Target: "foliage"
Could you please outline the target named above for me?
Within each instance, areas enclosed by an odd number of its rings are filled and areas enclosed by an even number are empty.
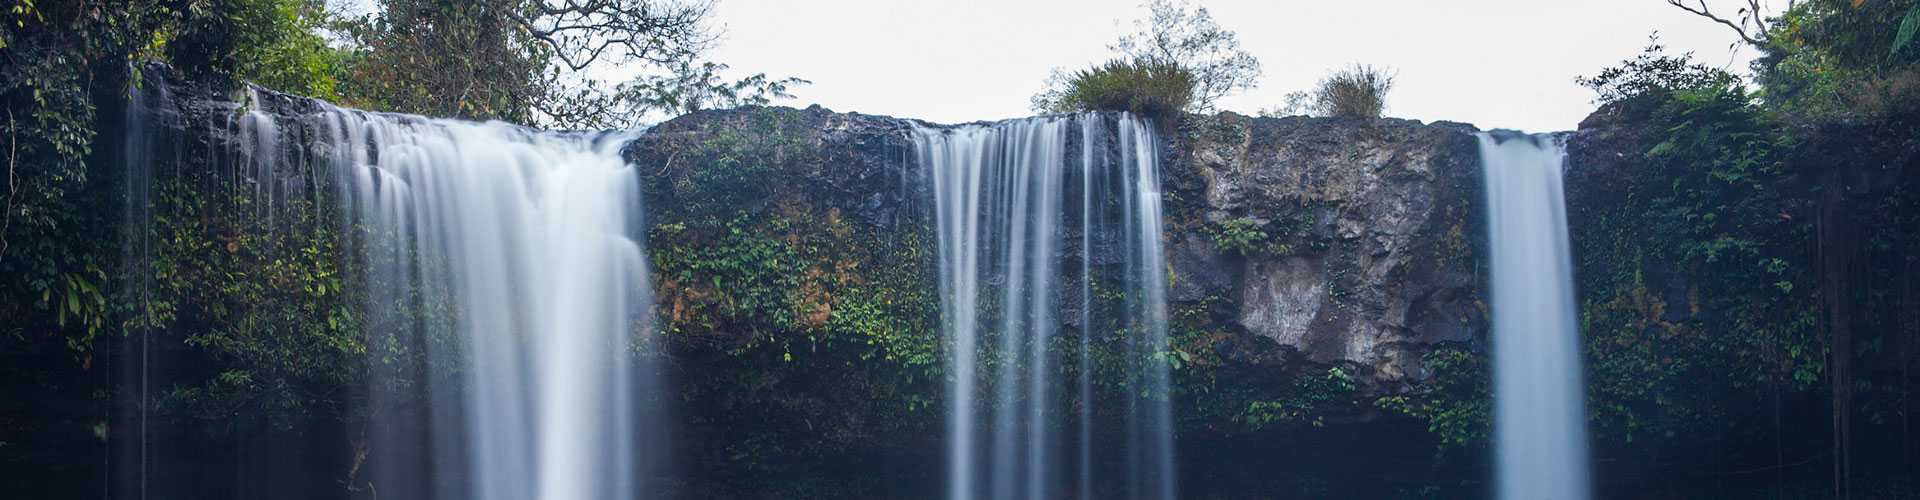
[[[110,221],[117,203],[111,196],[110,178],[93,168],[97,153],[111,150],[94,145],[103,121],[99,96],[118,96],[124,89],[127,60],[175,13],[156,5],[136,3],[120,9],[97,10],[78,3],[15,2],[0,18],[0,100],[6,107],[0,119],[0,168],[4,168],[0,198],[0,305],[0,333],[32,342],[63,343],[82,365],[90,364],[93,341],[108,330],[111,303],[105,299],[112,259],[118,252]]]
[[[1887,0],[1868,2],[1855,2],[1851,0],[1813,0],[1798,4],[1772,27],[1774,43],[1767,47],[1771,51],[1817,50],[1830,56],[1839,69],[1890,69],[1908,66],[1920,61],[1920,54],[1910,49],[1920,3],[1912,0]]]
[[[106,301],[107,277],[119,252],[113,219],[119,202],[112,170],[100,168],[113,148],[98,147],[94,142],[99,131],[113,131],[116,122],[99,110],[115,110],[131,84],[127,70],[135,58],[163,57],[190,71],[207,76],[256,79],[322,95],[329,93],[332,55],[313,31],[317,5],[303,0],[240,0],[225,2],[134,1],[106,8],[81,2],[17,2],[6,12],[0,47],[6,48],[0,70],[0,97],[7,104],[4,125],[6,164],[4,213],[0,213],[0,269],[7,278],[0,286],[12,303],[51,313],[47,323],[29,320],[24,310],[9,310],[11,328],[62,332],[70,349],[82,355],[108,325],[115,306]]]
[[[142,299],[146,312],[134,318],[128,329],[150,335],[180,335],[178,340],[218,367],[200,380],[184,379],[160,397],[159,410],[164,414],[227,427],[243,420],[262,421],[286,430],[307,419],[340,414],[346,401],[339,388],[356,385],[367,349],[358,307],[365,302],[340,267],[341,233],[330,224],[332,212],[308,200],[294,200],[283,210],[287,218],[270,222],[255,217],[257,202],[249,194],[211,200],[181,181],[162,185],[148,239],[156,243],[149,269],[138,271],[152,275],[151,296]]]
[[[1492,428],[1492,397],[1490,387],[1491,376],[1486,356],[1457,346],[1447,346],[1430,351],[1422,358],[1432,380],[1415,393],[1383,396],[1374,402],[1377,407],[1416,418],[1427,422],[1429,432],[1437,436],[1444,445],[1452,447],[1481,447],[1488,446]]]
[[[1048,102],[1046,112],[1109,111],[1125,111],[1144,116],[1161,119],[1177,117],[1186,106],[1194,92],[1195,82],[1193,75],[1177,65],[1148,61],[1135,61],[1113,60],[1103,65],[1076,72],[1067,82],[1055,100]]]
[[[485,0],[469,2],[430,0],[381,0],[378,14],[345,23],[355,51],[348,102],[377,109],[476,119],[495,119],[551,126],[580,128],[633,126],[649,111],[680,112],[712,106],[758,104],[790,96],[788,88],[806,83],[798,78],[772,79],[760,73],[731,83],[716,76],[726,65],[699,61],[715,40],[707,22],[712,2],[668,0]],[[610,82],[599,76],[619,64],[638,64],[644,69],[630,82]]]
[[[1273,423],[1309,424],[1313,427],[1324,427],[1325,417],[1331,411],[1327,406],[1348,402],[1354,394],[1356,387],[1352,378],[1342,367],[1328,368],[1322,376],[1302,376],[1295,379],[1293,391],[1289,397],[1282,399],[1250,401],[1245,411],[1235,419],[1252,429],[1258,430]]]
[[[343,29],[353,42],[354,57],[342,92],[348,103],[372,109],[471,119],[498,119],[525,123],[534,122],[537,107],[548,97],[544,85],[549,57],[539,43],[520,31],[507,11],[526,7],[522,2],[503,0],[444,2],[433,0],[381,0],[377,15],[348,21]]]
[[[718,470],[759,478],[728,485],[781,491],[832,491],[837,495],[866,496],[870,493],[844,491],[871,477],[849,478],[832,457],[912,446],[912,437],[936,435],[941,374],[934,277],[927,273],[933,250],[922,218],[884,226],[848,215],[840,187],[821,189],[806,172],[823,167],[831,156],[804,125],[809,113],[770,107],[728,114],[708,114],[671,125],[696,127],[697,133],[659,135],[640,144],[649,154],[668,159],[647,182],[652,228],[648,239],[657,292],[655,302],[667,348],[688,373],[673,389],[695,417],[686,425],[714,429],[714,437],[699,453]]]
[[[715,124],[701,141],[673,151],[673,156],[686,159],[685,168],[664,170],[655,187],[682,201],[662,213],[650,239],[657,242],[652,254],[660,280],[659,306],[669,332],[711,337],[700,342],[716,342],[738,356],[750,356],[766,347],[776,348],[784,362],[807,359],[794,351],[827,352],[823,347],[857,355],[870,370],[891,365],[909,369],[906,380],[927,381],[938,364],[928,322],[935,308],[918,263],[930,256],[917,234],[883,237],[846,218],[838,207],[820,207],[800,192],[797,183],[770,181],[790,176],[793,162],[819,160],[802,152],[815,147],[786,133],[795,110],[762,109],[746,114],[745,123]],[[924,394],[902,401],[917,408],[929,404]]]
[[[1312,218],[1303,214],[1284,221],[1266,222],[1250,218],[1237,218],[1208,224],[1200,229],[1201,234],[1207,237],[1221,252],[1244,256],[1267,255],[1284,255],[1292,253],[1311,227]]]
[[[1386,95],[1391,91],[1395,77],[1389,71],[1365,65],[1357,65],[1337,71],[1321,80],[1311,91],[1288,94],[1286,106],[1278,111],[1263,111],[1264,115],[1282,115],[1305,114],[1313,116],[1334,117],[1378,118],[1384,116]]]
[[[1920,32],[1920,4],[1916,4],[1903,16],[1889,49],[1889,54],[1897,56],[1903,51],[1907,50],[1911,47],[1916,34]]]
[[[1606,68],[1594,76],[1576,78],[1577,83],[1592,90],[1597,94],[1596,101],[1602,105],[1643,97],[1662,98],[1668,93],[1676,90],[1736,86],[1739,79],[1726,71],[1698,64],[1692,58],[1692,52],[1675,55],[1668,54],[1656,35],[1649,38],[1648,46],[1635,58],[1623,61],[1617,66]]]
[[[1599,431],[1621,443],[1649,436],[1683,436],[1693,429],[1725,425],[1738,408],[1728,406],[1729,395],[1753,395],[1758,389],[1809,389],[1824,369],[1825,352],[1818,331],[1811,256],[1803,243],[1811,234],[1795,220],[1806,215],[1808,195],[1792,190],[1778,152],[1788,146],[1749,95],[1736,86],[1672,90],[1651,118],[1661,140],[1646,153],[1642,175],[1666,181],[1632,185],[1614,204],[1584,208],[1569,217],[1582,227],[1609,228],[1576,238],[1583,319],[1592,374],[1589,395]]]
[[[1236,33],[1216,25],[1206,8],[1190,6],[1186,1],[1151,0],[1146,3],[1149,13],[1148,18],[1135,21],[1135,32],[1124,35],[1108,48],[1125,58],[1140,62],[1174,63],[1193,75],[1194,89],[1187,111],[1198,113],[1213,111],[1218,100],[1235,92],[1254,88],[1262,72],[1260,63],[1254,56],[1241,48]]]
[[[669,114],[690,113],[706,109],[721,109],[745,106],[764,106],[775,100],[793,98],[788,88],[811,83],[799,78],[770,79],[764,74],[757,74],[732,82],[725,81],[717,74],[729,68],[725,64],[703,62],[696,68],[687,61],[679,61],[670,75],[643,77],[631,83],[623,92],[628,93],[637,109],[663,112]]]
[[[1908,20],[1920,21],[1920,3],[1909,1],[1883,1],[1858,4],[1827,1],[1803,2],[1779,18],[1771,27],[1764,57],[1755,62],[1755,77],[1763,86],[1765,99],[1776,112],[1793,119],[1811,121],[1853,117],[1873,118],[1897,115],[1920,106],[1920,55],[1899,39],[1900,29],[1909,26]]]
[[[1144,100],[1155,101],[1182,98],[1179,102],[1155,103],[1160,106],[1175,104],[1174,110],[1195,113],[1208,113],[1214,110],[1218,100],[1232,93],[1253,88],[1262,72],[1258,59],[1241,48],[1236,34],[1217,25],[1206,8],[1189,6],[1185,1],[1148,0],[1149,17],[1135,21],[1135,32],[1124,35],[1108,48],[1117,56],[1103,68],[1109,73],[1119,72],[1123,66],[1139,71],[1164,74],[1185,73],[1185,90],[1175,92],[1176,83],[1169,80],[1155,90],[1137,89],[1148,93]],[[1097,72],[1104,67],[1097,66],[1092,70],[1071,73],[1055,68],[1050,75],[1044,90],[1032,97],[1031,106],[1035,111],[1045,113],[1085,109],[1085,95],[1080,95],[1081,102],[1073,102],[1077,90],[1081,93],[1089,72]]]
[[[1896,207],[1911,207],[1905,179],[1835,184],[1832,179],[1877,169],[1852,166],[1881,156],[1859,133],[1911,136],[1907,119],[1920,102],[1920,72],[1899,31],[1915,8],[1913,1],[1816,0],[1796,3],[1774,18],[1744,10],[1738,22],[1704,13],[1705,3],[1690,10],[1740,30],[1742,39],[1765,53],[1753,66],[1757,90],[1750,93],[1734,77],[1675,58],[1648,54],[1590,80],[1604,102],[1635,101],[1630,123],[1647,134],[1647,150],[1621,176],[1589,175],[1581,181],[1592,200],[1569,207],[1569,223],[1590,229],[1573,233],[1588,364],[1588,393],[1598,454],[1615,458],[1620,468],[1665,473],[1666,464],[1704,460],[1775,464],[1781,474],[1832,482],[1833,491],[1849,490],[1848,462],[1883,463],[1911,443],[1835,438],[1796,430],[1819,424],[1885,430],[1905,428],[1892,417],[1910,398],[1912,358],[1900,336],[1912,333],[1896,311],[1911,308],[1911,283],[1893,277],[1910,272],[1896,255],[1912,253],[1911,225]],[[1797,455],[1817,463],[1835,458],[1832,478],[1818,478],[1819,466],[1797,471],[1782,458]],[[1833,220],[1830,209],[1846,210],[1845,220]],[[1834,321],[1850,317],[1850,334]],[[1889,341],[1901,346],[1898,355],[1886,350]]]
[[[666,195],[671,196],[677,215],[700,224],[716,224],[734,216],[739,210],[765,205],[777,186],[764,181],[776,172],[785,150],[800,146],[799,139],[788,135],[786,123],[789,119],[787,110],[764,109],[748,114],[750,123],[734,123],[706,128],[702,141],[684,149],[676,158],[683,157],[682,168],[664,169],[658,177],[666,183]]]
[[[201,80],[228,79],[248,81],[275,89],[325,99],[337,99],[335,78],[340,70],[341,57],[318,32],[328,20],[324,0],[231,0],[204,4],[190,3],[159,36],[167,60],[193,77]]]
[[[1264,247],[1268,240],[1268,234],[1261,229],[1262,224],[1255,220],[1247,218],[1240,218],[1209,225],[1205,233],[1221,251],[1241,255],[1248,255]]]

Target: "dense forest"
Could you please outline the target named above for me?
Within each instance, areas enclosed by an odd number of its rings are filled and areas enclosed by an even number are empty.
[[[233,116],[322,106],[560,130],[651,129],[620,152],[640,173],[657,352],[675,414],[672,477],[657,496],[716,498],[887,498],[937,495],[947,381],[933,214],[907,177],[917,121],[771,106],[810,84],[797,76],[738,75],[710,56],[718,39],[711,2],[650,0],[376,0],[361,14],[318,0],[7,0],[0,37],[5,172],[0,240],[0,486],[25,498],[146,497],[149,480],[160,498],[396,498],[372,471],[390,440],[429,440],[428,429],[373,430],[377,411],[430,413],[431,404],[370,405],[371,394],[420,395],[414,384],[463,370],[426,360],[427,343],[392,334],[463,313],[428,289],[389,293],[356,255],[375,232],[323,197],[263,200],[222,162],[238,153]],[[1651,38],[1644,52],[1580,78],[1598,108],[1576,131],[1565,132],[1567,211],[1595,495],[1607,498],[1920,498],[1912,402],[1920,342],[1920,9],[1916,0],[1803,0],[1781,11],[1708,9],[1706,2],[1646,0],[1641,8],[1685,9],[1761,55],[1746,72],[1710,67]],[[1086,394],[1172,402],[1182,496],[1198,498],[1486,498],[1495,433],[1478,169],[1468,125],[1390,119],[1391,70],[1354,65],[1254,117],[1219,109],[1218,98],[1247,89],[1263,68],[1200,8],[1156,0],[1136,30],[1113,44],[1111,60],[1054,72],[1031,102],[1037,114],[1128,112],[1151,122],[1160,150],[1168,251],[1167,349],[1147,354],[1170,367],[1170,385],[1159,395],[1122,382],[1093,383]],[[1312,261],[1313,290],[1334,305],[1293,345],[1246,319],[1252,270]],[[1117,347],[1077,347],[1091,324],[1068,324],[1052,349],[1093,353],[1061,372],[1119,373],[1133,362]],[[1227,173],[1251,157],[1312,164],[1296,196],[1273,195],[1279,174]],[[1366,197],[1414,184],[1432,221],[1405,223]],[[135,103],[159,89],[180,102],[241,104],[185,106],[155,133]],[[1324,356],[1326,347],[1378,329],[1384,355]],[[1341,172],[1376,159],[1435,167],[1404,176]],[[1351,235],[1361,223],[1409,228],[1378,241]],[[1124,295],[1094,269],[1088,295]],[[1402,285],[1428,290],[1409,314],[1397,295]],[[1226,203],[1213,194],[1235,174],[1247,185]],[[363,309],[383,298],[405,303],[384,316]],[[1403,243],[1419,253],[1381,256]]]

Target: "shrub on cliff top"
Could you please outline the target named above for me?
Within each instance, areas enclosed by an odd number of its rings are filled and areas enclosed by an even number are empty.
[[[1118,59],[1074,73],[1061,90],[1047,102],[1041,103],[1036,97],[1036,106],[1044,111],[1057,113],[1088,111],[1125,111],[1154,118],[1175,116],[1183,110],[1192,97],[1195,87],[1195,81],[1192,73],[1173,63],[1145,60],[1127,61]]]
[[[1391,91],[1395,78],[1391,71],[1366,65],[1355,65],[1348,68],[1337,71],[1324,78],[1310,91],[1296,92],[1288,95],[1286,106],[1278,111],[1261,111],[1263,116],[1278,116],[1302,114],[1314,116],[1340,117],[1377,118],[1384,116],[1386,95]]]
[[[1219,99],[1236,92],[1253,88],[1262,71],[1258,59],[1240,47],[1236,33],[1217,25],[1206,8],[1189,4],[1186,0],[1149,0],[1142,5],[1147,9],[1147,17],[1134,21],[1135,31],[1123,35],[1108,47],[1117,61],[1107,63],[1105,69],[1130,63],[1136,69],[1151,66],[1155,71],[1177,69],[1184,74],[1185,99],[1176,107],[1186,112],[1212,113]],[[1042,113],[1081,110],[1064,106],[1063,98],[1068,96],[1089,71],[1073,73],[1055,67],[1047,80],[1046,88],[1032,98],[1032,109]]]

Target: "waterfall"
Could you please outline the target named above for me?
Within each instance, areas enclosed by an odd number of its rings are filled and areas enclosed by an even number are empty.
[[[1049,117],[940,129],[920,126],[914,133],[919,160],[934,190],[944,337],[949,344],[948,480],[950,498],[1056,498],[1071,487],[1079,498],[1113,495],[1094,493],[1096,404],[1092,395],[1094,351],[1103,349],[1122,352],[1124,379],[1109,381],[1126,394],[1126,406],[1108,411],[1123,414],[1124,440],[1102,456],[1124,456],[1126,476],[1112,483],[1134,498],[1174,497],[1172,433],[1167,352],[1164,257],[1162,253],[1157,143],[1148,124],[1131,116],[1090,114],[1070,117]],[[1065,464],[1068,438],[1057,430],[1076,420],[1074,463]],[[1119,304],[1096,304],[1095,285],[1123,293]],[[1057,342],[1063,320],[1079,324],[1078,340],[1070,343]],[[1060,266],[1071,242],[1077,242],[1077,265]],[[1081,161],[1070,163],[1068,155],[1077,150]],[[982,386],[991,390],[992,399],[982,399]],[[1074,356],[1071,372],[1062,357]]]
[[[149,88],[130,88],[124,116],[125,135],[121,150],[124,181],[122,266],[129,271],[119,278],[129,300],[137,303],[127,334],[129,339],[120,358],[129,361],[123,365],[111,367],[118,378],[137,388],[135,411],[116,417],[115,424],[130,430],[133,443],[115,443],[108,453],[113,453],[118,476],[109,474],[107,484],[108,498],[115,494],[114,486],[120,486],[119,497],[147,498],[149,479],[150,412],[154,397],[150,379],[154,315],[152,305],[153,276],[151,272],[152,244],[147,235],[153,217],[151,201],[154,157],[160,155],[167,139],[161,131],[177,123],[178,115],[169,89],[163,85]]]
[[[544,499],[637,498],[651,489],[644,483],[663,452],[655,400],[659,382],[649,364],[651,303],[638,173],[619,155],[631,133],[542,132],[502,123],[473,123],[318,106],[318,111],[292,116],[270,113],[256,90],[252,107],[233,122],[243,163],[234,167],[268,209],[294,191],[286,184],[287,158],[311,158],[318,176],[332,176],[339,221],[365,279],[368,380],[367,470],[361,481],[383,498]]]
[[[1498,495],[1505,500],[1559,499],[1576,500],[1589,497],[1582,369],[1562,183],[1564,148],[1551,136],[1497,132],[1479,135],[1487,192],[1491,261]]]

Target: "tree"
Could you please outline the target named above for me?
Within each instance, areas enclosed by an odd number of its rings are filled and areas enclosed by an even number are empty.
[[[1606,104],[1651,95],[1661,95],[1676,90],[1707,88],[1711,87],[1724,88],[1739,84],[1738,78],[1726,71],[1701,65],[1692,60],[1692,53],[1685,53],[1675,56],[1666,53],[1656,34],[1649,38],[1649,44],[1639,55],[1616,66],[1604,69],[1593,77],[1576,77],[1576,82],[1595,91],[1597,103]]]
[[[1254,88],[1262,71],[1258,59],[1240,47],[1236,33],[1219,26],[1204,7],[1193,7],[1184,0],[1149,0],[1146,4],[1149,17],[1134,21],[1135,32],[1123,35],[1109,47],[1123,62],[1139,67],[1172,65],[1191,75],[1192,93],[1184,107],[1186,112],[1205,113],[1214,111],[1219,99],[1238,91]],[[1045,112],[1061,109],[1060,102],[1072,85],[1074,76],[1057,67],[1050,75],[1045,89],[1032,98],[1032,106],[1036,111]]]
[[[746,96],[745,104],[789,97],[788,88],[808,82],[794,78],[772,79],[762,74],[731,82],[719,80],[715,73],[726,66],[700,60],[718,37],[706,24],[714,3],[708,0],[478,0],[464,3],[439,0],[382,0],[379,14],[348,22],[345,30],[358,47],[359,60],[353,65],[349,103],[379,109],[473,119],[497,119],[559,127],[621,127],[633,125],[645,112],[677,110],[682,106],[662,107],[658,102],[683,101],[687,95]],[[638,64],[646,69],[632,81],[616,82],[600,77],[617,64]],[[729,104],[737,101],[710,98],[702,104]],[[704,85],[696,93],[690,85]]]
[[[472,119],[497,119],[521,122],[534,122],[536,104],[544,100],[542,80],[547,74],[547,53],[504,12],[526,8],[529,4],[516,0],[482,0],[470,2],[444,2],[433,0],[381,0],[377,14],[345,22],[345,29],[357,53],[343,92],[349,104],[381,110]]]
[[[1251,54],[1240,48],[1236,34],[1217,25],[1205,7],[1192,7],[1183,0],[1176,3],[1165,0],[1150,0],[1147,5],[1150,13],[1149,19],[1135,21],[1136,32],[1124,36],[1109,48],[1133,60],[1176,64],[1191,72],[1196,82],[1190,109],[1196,112],[1212,111],[1218,99],[1237,91],[1254,88],[1262,72],[1259,61]]]
[[[324,0],[230,0],[203,4],[189,1],[174,14],[162,48],[166,61],[197,79],[228,82],[247,81],[281,90],[326,99],[336,99],[336,78],[341,57],[318,32],[328,20]]]
[[[625,91],[633,104],[641,109],[673,113],[690,113],[706,109],[728,108],[752,105],[765,105],[776,99],[792,98],[789,87],[808,84],[807,80],[792,77],[776,80],[770,79],[764,74],[756,74],[730,83],[718,75],[730,67],[724,63],[704,62],[696,67],[683,60],[675,66],[671,74],[663,76],[646,76],[631,82]]]

